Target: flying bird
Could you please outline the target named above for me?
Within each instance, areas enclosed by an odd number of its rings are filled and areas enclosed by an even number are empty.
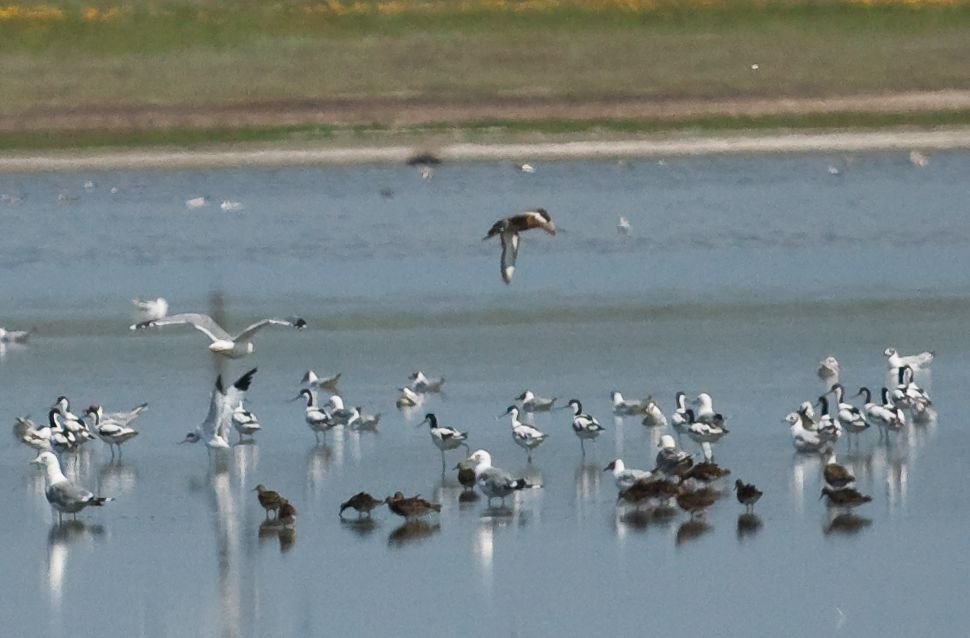
[[[306,322],[301,318],[296,317],[285,319],[272,318],[262,320],[251,325],[235,336],[231,335],[207,315],[194,313],[183,313],[140,322],[130,326],[130,330],[138,330],[151,327],[188,324],[209,337],[212,342],[209,346],[209,351],[230,358],[240,358],[252,353],[255,349],[252,343],[252,339],[259,330],[271,325],[287,326],[301,329],[306,326]]]
[[[503,280],[506,284],[510,284],[514,272],[519,245],[519,233],[534,228],[541,228],[551,235],[556,235],[556,228],[548,212],[543,208],[528,211],[499,220],[490,229],[482,241],[497,235],[500,236],[502,247],[500,272]]]

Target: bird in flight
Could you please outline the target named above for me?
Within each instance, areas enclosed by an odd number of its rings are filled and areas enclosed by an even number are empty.
[[[506,284],[510,284],[514,272],[519,245],[519,233],[534,228],[541,228],[551,235],[556,235],[556,228],[548,212],[543,208],[539,208],[498,220],[490,229],[482,241],[497,235],[501,238],[502,248],[500,268],[502,279]]]
[[[217,354],[235,359],[251,354],[255,350],[252,339],[257,332],[263,328],[271,325],[288,326],[300,329],[306,327],[306,322],[301,318],[279,319],[275,318],[265,319],[251,325],[235,336],[231,335],[206,314],[182,313],[137,323],[130,326],[130,330],[137,330],[153,327],[188,324],[203,333],[211,339],[209,350]]]

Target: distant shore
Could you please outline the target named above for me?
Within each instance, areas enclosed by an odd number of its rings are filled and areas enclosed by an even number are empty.
[[[725,135],[661,135],[631,139],[580,139],[550,142],[412,144],[408,145],[339,147],[329,146],[313,147],[282,144],[214,147],[188,150],[182,149],[53,151],[34,152],[20,151],[0,154],[0,172],[68,172],[86,170],[221,168],[256,166],[383,164],[401,164],[418,152],[430,152],[443,161],[495,161],[528,162],[540,160],[654,158],[725,154],[892,151],[970,149],[970,127],[960,127],[927,131],[891,130],[840,132],[752,134],[736,133]]]

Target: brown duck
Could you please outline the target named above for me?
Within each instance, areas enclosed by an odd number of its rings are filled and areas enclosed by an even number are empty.
[[[457,464],[454,469],[458,470],[457,478],[461,486],[467,490],[473,489],[476,483],[475,470],[477,463],[478,462],[474,460],[467,459]]]
[[[266,489],[262,484],[258,484],[254,489],[257,493],[259,503],[266,511],[266,517],[269,518],[269,513],[272,511],[277,514],[283,501],[280,495],[275,491]]]
[[[821,490],[820,499],[827,496],[830,506],[852,508],[872,501],[871,496],[863,495],[853,488],[846,488],[835,490],[826,487]]]
[[[738,479],[735,484],[736,497],[739,503],[745,505],[748,512],[751,512],[755,503],[760,499],[762,493],[754,484],[747,484]]]
[[[646,479],[635,482],[628,488],[619,492],[618,497],[618,501],[625,501],[632,504],[640,504],[649,499],[658,499],[664,501],[675,496],[678,491],[677,485],[670,481],[661,479]]]
[[[682,480],[693,479],[706,483],[710,483],[730,474],[730,470],[722,467],[715,463],[704,461],[694,465],[681,475]]]
[[[294,506],[286,499],[282,499],[277,514],[277,519],[285,526],[291,526],[295,525],[297,512]]]
[[[685,489],[681,489],[676,496],[676,500],[679,507],[690,514],[692,519],[697,514],[702,512],[712,505],[717,499],[716,493],[709,491],[690,491]]]
[[[358,512],[358,519],[363,513],[369,517],[372,510],[385,503],[383,501],[376,499],[369,494],[362,491],[352,496],[345,502],[340,505],[339,517],[343,519],[343,512],[350,507]]]
[[[440,512],[441,508],[441,504],[431,503],[423,499],[418,495],[406,498],[399,490],[393,496],[385,498],[385,502],[392,512],[409,520],[412,520],[426,515],[432,512]]]

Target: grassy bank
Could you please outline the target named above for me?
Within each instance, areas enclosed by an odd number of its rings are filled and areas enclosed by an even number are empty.
[[[161,144],[365,136],[374,128],[394,128],[394,121],[374,122],[351,105],[331,124],[239,125],[231,112],[218,124],[193,125],[140,115],[145,106],[209,108],[290,103],[344,97],[356,100],[414,97],[494,101],[534,96],[565,100],[610,97],[706,100],[752,97],[821,97],[851,94],[970,88],[970,4],[963,2],[847,2],[666,0],[451,0],[230,2],[219,0],[150,0],[128,4],[99,0],[88,2],[26,2],[0,6],[0,115],[12,123],[0,137],[0,148]],[[56,135],[17,131],[19,119],[102,110],[113,118],[98,131]],[[675,123],[678,128],[796,127],[838,125],[836,116],[707,117]],[[668,120],[616,117],[549,123],[539,110],[528,127],[539,133],[547,129],[648,131],[672,127]],[[841,119],[860,126],[969,119],[964,113],[924,113],[918,117],[845,113]],[[473,137],[479,129],[527,125],[460,121],[451,116],[440,124],[465,126]]]

